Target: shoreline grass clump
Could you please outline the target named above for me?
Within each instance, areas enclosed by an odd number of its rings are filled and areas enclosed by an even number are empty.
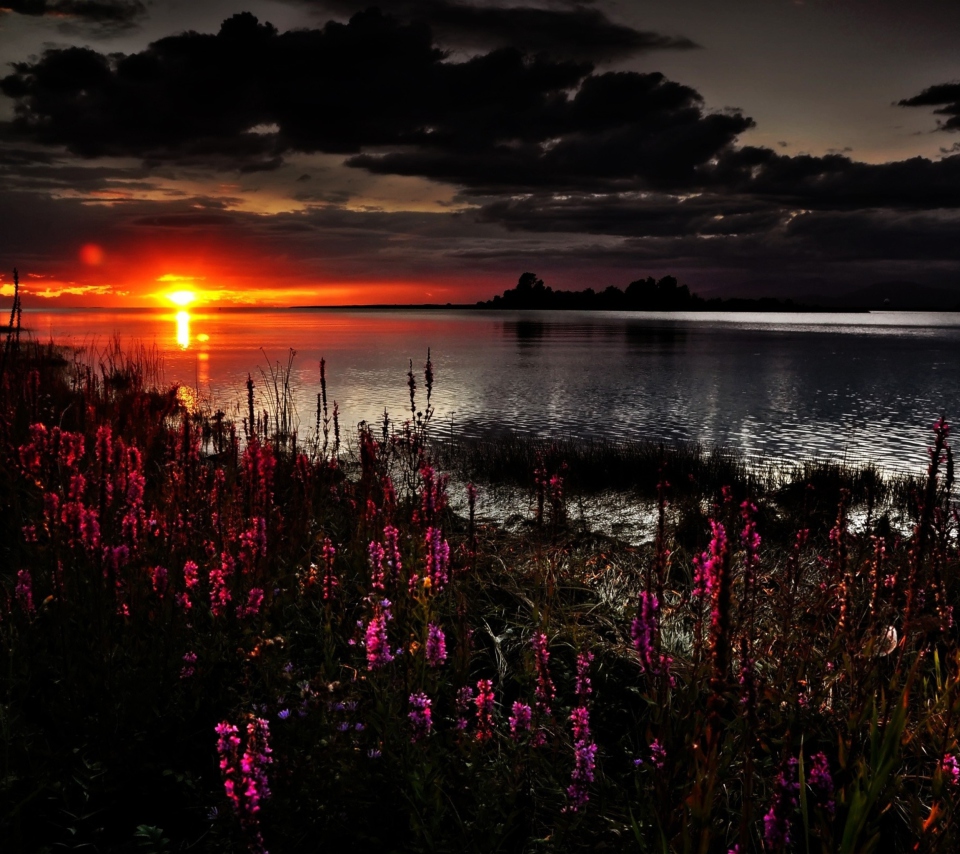
[[[176,390],[153,387],[148,362],[113,351],[93,366],[27,340],[14,348],[0,378],[0,549],[0,836],[17,851],[596,851],[954,851],[958,843],[960,664],[954,610],[960,598],[952,452],[946,423],[933,427],[930,468],[924,481],[890,481],[872,470],[812,465],[772,477],[719,454],[652,447],[435,443],[431,433],[433,365],[407,375],[411,407],[405,421],[362,425],[342,441],[336,401],[329,408],[327,366],[321,362],[315,435],[299,440],[285,402],[284,366],[267,376],[268,412],[257,414],[254,380],[241,423],[186,408]],[[570,516],[572,498],[617,477],[654,505],[655,529],[649,542],[630,545],[579,527]],[[530,486],[529,518],[519,533],[476,517],[478,488],[507,479]],[[465,511],[450,510],[447,472],[470,477]],[[889,521],[894,508],[909,522],[905,530]]]

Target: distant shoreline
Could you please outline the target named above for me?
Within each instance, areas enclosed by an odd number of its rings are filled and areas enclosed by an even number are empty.
[[[24,307],[23,314],[49,311],[64,312],[80,312],[105,311],[121,313],[147,311],[203,311],[237,313],[272,311],[410,311],[425,310],[448,311],[478,311],[503,314],[520,312],[585,313],[656,314],[698,315],[739,313],[752,314],[770,314],[774,313],[803,314],[841,313],[854,314],[911,312],[960,313],[960,309],[940,309],[917,307],[875,308],[832,306],[803,306],[760,308],[736,306],[699,309],[616,309],[594,308],[538,308],[496,307],[472,304],[428,304],[356,304],[334,305],[294,305],[286,306],[264,305],[223,306],[207,305],[182,307],[170,306],[82,306]]]

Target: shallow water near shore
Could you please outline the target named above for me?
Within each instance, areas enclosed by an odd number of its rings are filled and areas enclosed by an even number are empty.
[[[248,373],[254,378],[260,408],[270,408],[264,393],[272,391],[271,370],[287,364],[290,349],[296,350],[289,381],[303,437],[315,429],[320,358],[326,359],[329,400],[337,400],[346,437],[359,420],[380,421],[385,408],[396,421],[411,416],[406,374],[411,360],[418,385],[417,407],[424,407],[423,368],[429,346],[436,376],[433,398],[435,434],[485,435],[510,430],[540,435],[699,442],[726,446],[750,457],[789,461],[811,458],[873,463],[890,472],[920,472],[926,467],[931,424],[941,415],[954,422],[960,413],[960,314],[915,312],[757,314],[747,313],[505,312],[473,310],[299,309],[223,310],[185,310],[25,310],[22,321],[35,338],[83,347],[90,356],[118,337],[125,349],[140,341],[162,358],[162,381],[181,383],[200,403],[239,415]]]

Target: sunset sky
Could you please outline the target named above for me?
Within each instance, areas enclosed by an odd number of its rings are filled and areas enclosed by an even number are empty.
[[[671,273],[704,295],[828,295],[896,279],[960,291],[960,53],[960,4],[953,0],[629,0],[493,2],[458,0],[384,0],[377,9],[349,0],[0,0],[0,281],[9,296],[12,267],[20,268],[26,305],[157,305],[183,290],[208,303],[328,304],[470,302],[500,293],[530,269],[555,288],[598,288]]]

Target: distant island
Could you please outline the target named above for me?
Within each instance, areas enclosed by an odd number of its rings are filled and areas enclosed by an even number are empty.
[[[524,272],[516,286],[491,300],[477,302],[475,308],[518,310],[536,309],[551,310],[691,311],[767,312],[857,312],[882,310],[917,311],[960,311],[957,291],[926,286],[913,281],[889,281],[838,294],[805,295],[796,300],[788,298],[764,297],[702,298],[669,274],[658,280],[650,277],[633,281],[624,290],[612,285],[598,292],[591,288],[580,291],[553,290],[532,272]]]
[[[631,282],[624,290],[612,285],[601,291],[590,288],[580,291],[553,290],[532,272],[525,272],[520,277],[517,286],[490,300],[477,302],[477,307],[499,309],[610,310],[647,311],[813,311],[824,310],[819,306],[797,303],[790,299],[783,300],[771,297],[750,298],[706,299],[690,291],[687,285],[681,285],[675,277],[669,275],[657,280],[652,277]]]

